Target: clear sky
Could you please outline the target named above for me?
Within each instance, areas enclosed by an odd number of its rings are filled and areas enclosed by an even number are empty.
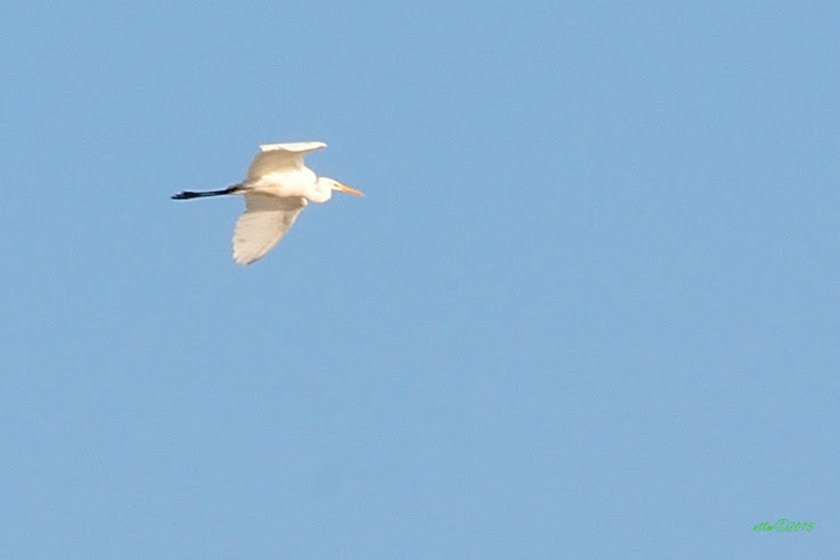
[[[0,10],[0,146],[3,180],[0,303],[0,558],[266,558],[282,559],[829,558],[840,548],[840,455],[838,409],[840,354],[840,5],[836,2],[377,2],[6,2]],[[179,190],[220,188],[241,180],[259,143],[323,139],[330,147],[308,158],[313,169],[367,192],[366,199],[337,195],[326,205],[309,205],[282,243],[262,261],[243,269],[231,260],[230,236],[243,202],[233,197],[176,203],[168,197]],[[811,533],[758,533],[752,527],[782,518],[815,524]]]

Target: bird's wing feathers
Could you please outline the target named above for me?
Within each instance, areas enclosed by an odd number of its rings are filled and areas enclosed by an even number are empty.
[[[261,258],[279,242],[294,222],[298,215],[307,203],[306,199],[299,197],[286,197],[282,198],[255,194],[245,195],[246,209],[237,221],[233,237],[233,259],[240,264],[247,265]]]
[[[303,158],[305,154],[326,147],[326,143],[314,141],[312,142],[302,142],[261,145],[259,153],[254,157],[247,174],[247,179],[256,179],[269,173],[281,171],[285,169],[299,169],[303,167]]]

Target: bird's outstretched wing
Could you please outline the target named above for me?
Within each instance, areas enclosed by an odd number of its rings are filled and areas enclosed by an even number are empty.
[[[298,215],[307,203],[306,199],[301,197],[277,197],[254,194],[245,195],[246,209],[237,221],[233,237],[233,257],[236,262],[243,265],[249,264],[261,258],[279,242],[294,222]]]
[[[326,143],[315,141],[310,142],[302,142],[260,145],[260,151],[253,160],[247,174],[247,179],[255,179],[271,173],[283,171],[289,169],[300,169],[304,166],[303,159],[305,154],[326,147]]]

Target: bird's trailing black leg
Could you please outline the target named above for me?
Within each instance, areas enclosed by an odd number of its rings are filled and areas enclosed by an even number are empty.
[[[224,189],[209,191],[183,191],[171,196],[172,199],[181,200],[204,197],[219,196],[240,193],[243,186],[242,184],[236,184]]]

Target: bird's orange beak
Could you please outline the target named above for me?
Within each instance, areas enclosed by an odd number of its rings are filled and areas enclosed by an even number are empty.
[[[365,196],[363,192],[347,186],[339,183],[336,183],[335,189],[350,194],[357,196]]]

